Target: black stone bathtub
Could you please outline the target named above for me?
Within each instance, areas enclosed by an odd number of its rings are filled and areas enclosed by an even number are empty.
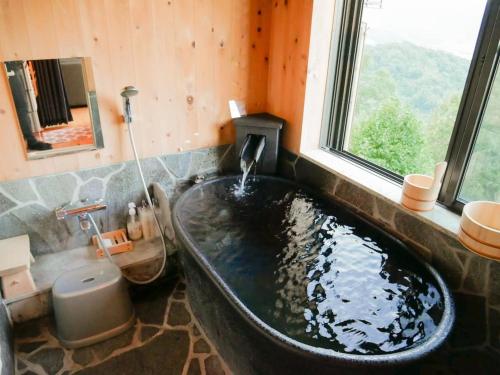
[[[284,179],[258,176],[250,179],[242,191],[239,177],[222,177],[196,185],[181,196],[174,208],[174,226],[182,247],[180,254],[186,276],[188,296],[194,312],[228,364],[237,375],[352,373],[389,373],[423,358],[442,344],[451,330],[454,319],[454,309],[449,290],[437,272],[398,240],[329,199]]]

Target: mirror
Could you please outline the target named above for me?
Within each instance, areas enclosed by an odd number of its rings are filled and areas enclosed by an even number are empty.
[[[13,99],[16,109],[20,131],[23,138],[28,159],[36,159],[63,154],[97,149],[103,147],[103,142],[90,59],[86,58],[62,58],[62,59],[28,60],[9,61],[4,63]]]

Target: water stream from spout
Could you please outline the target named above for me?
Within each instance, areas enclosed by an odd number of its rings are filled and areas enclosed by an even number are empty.
[[[242,160],[240,162],[240,167],[242,171],[243,174],[242,177],[239,191],[241,194],[244,190],[245,184],[245,182],[254,164],[254,160],[251,161],[247,163],[246,161]]]

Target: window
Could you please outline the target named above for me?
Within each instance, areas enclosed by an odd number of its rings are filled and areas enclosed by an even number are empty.
[[[338,2],[335,17],[336,28],[332,43],[327,101],[331,106],[325,111],[322,144],[324,148],[353,160],[394,180],[402,181],[402,176],[411,173],[432,174],[436,162],[447,160],[449,164],[440,196],[442,202],[458,210],[466,201],[484,199],[499,200],[500,172],[500,87],[494,83],[498,55],[499,25],[499,2],[495,0],[345,0]]]
[[[469,159],[463,183],[459,194],[459,198],[465,201],[480,200],[485,200],[500,201],[500,153],[499,149],[500,135],[500,84],[498,81],[498,73],[494,72],[496,77],[493,81],[485,109],[481,121],[480,129]]]

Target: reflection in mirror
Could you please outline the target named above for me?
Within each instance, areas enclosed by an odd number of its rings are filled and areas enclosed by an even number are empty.
[[[62,59],[32,60],[24,60],[4,62],[18,118],[20,128],[24,141],[28,158],[32,159],[85,150],[92,150],[103,146],[96,99],[89,59],[85,58],[66,58]]]

